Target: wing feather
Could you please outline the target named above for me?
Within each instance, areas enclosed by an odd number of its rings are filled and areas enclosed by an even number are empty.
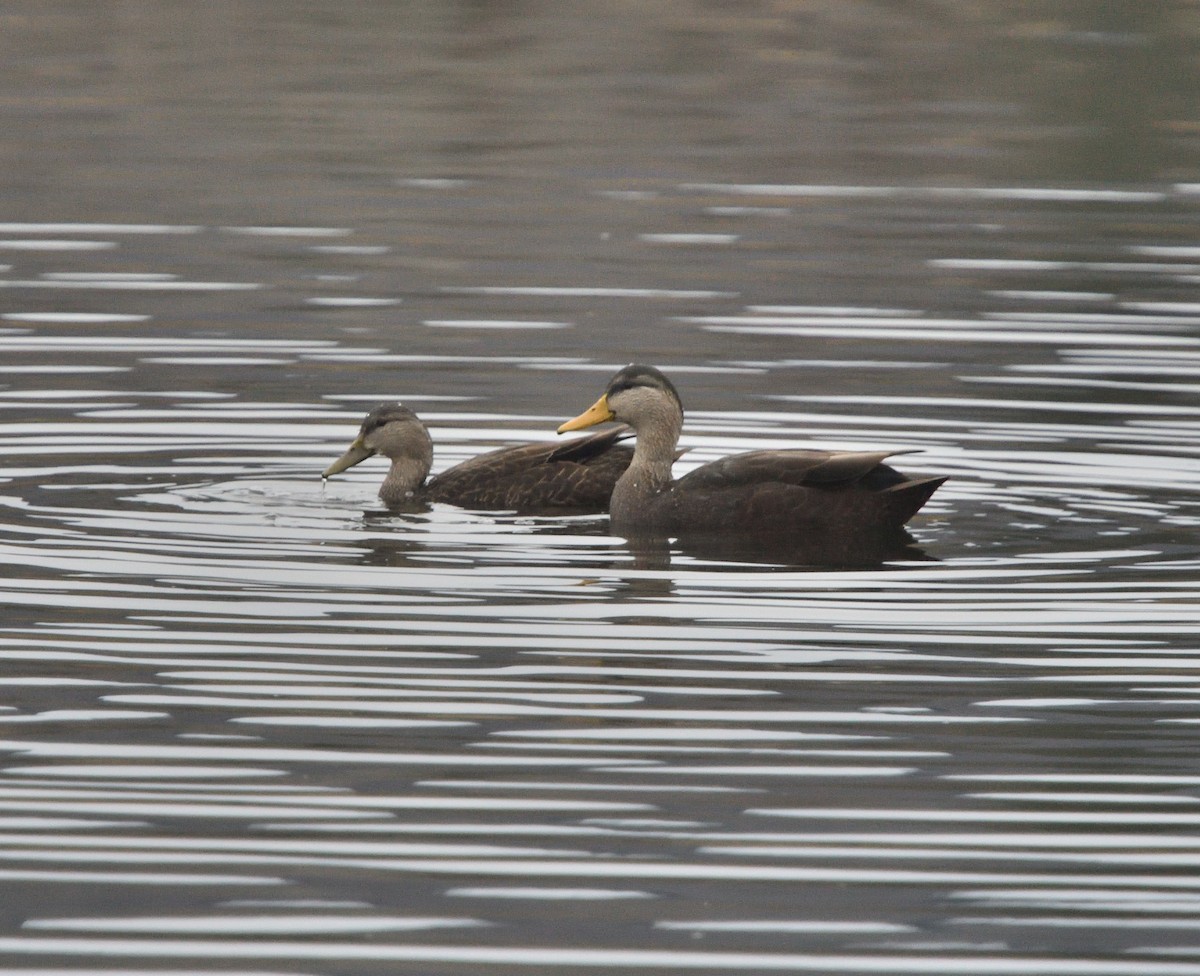
[[[560,444],[538,443],[502,448],[468,460],[436,476],[427,483],[423,494],[426,500],[471,508],[531,511],[560,508],[600,511],[607,510],[613,486],[632,460],[632,448],[618,443],[633,433],[626,428],[615,428]]]
[[[679,488],[688,491],[699,489],[727,489],[777,484],[805,487],[834,487],[862,483],[863,487],[877,490],[905,481],[903,476],[883,463],[888,457],[907,452],[836,452],[809,450],[750,451],[727,457],[702,466],[687,474],[677,483]]]

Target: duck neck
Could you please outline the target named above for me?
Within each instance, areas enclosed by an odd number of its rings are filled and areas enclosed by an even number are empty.
[[[379,496],[387,505],[394,506],[409,502],[421,487],[431,468],[433,459],[433,444],[428,432],[420,422],[413,418],[407,421],[390,423],[377,432],[370,446],[390,459],[391,467],[379,491]]]
[[[672,468],[675,458],[676,447],[682,428],[682,414],[671,405],[663,404],[633,425],[637,436],[634,455],[629,467],[615,485],[610,504],[611,516],[619,521],[638,522],[640,514],[645,513],[649,501],[667,491],[672,486]]]
[[[379,491],[379,497],[385,504],[395,505],[410,501],[423,483],[430,468],[430,462],[423,458],[401,457],[392,460],[390,469]]]

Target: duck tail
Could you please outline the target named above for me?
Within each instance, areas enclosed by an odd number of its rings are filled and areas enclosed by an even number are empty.
[[[892,512],[896,519],[896,525],[902,525],[910,520],[925,504],[937,489],[947,480],[946,476],[932,478],[906,481],[888,488],[885,493],[890,496]]]

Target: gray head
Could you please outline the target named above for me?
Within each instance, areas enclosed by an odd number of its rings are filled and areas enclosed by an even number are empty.
[[[617,420],[629,425],[637,432],[639,449],[643,448],[647,439],[653,440],[653,453],[673,458],[675,445],[683,424],[683,407],[677,391],[665,375],[652,366],[633,364],[619,371],[610,381],[603,395],[586,412],[559,426],[558,433],[586,428],[606,421]]]
[[[321,475],[326,478],[345,470],[377,454],[381,454],[392,460],[392,468],[380,494],[410,493],[420,486],[432,465],[433,447],[428,431],[413,411],[398,403],[381,403],[370,411],[362,423],[357,437],[343,455],[335,461]]]
[[[610,381],[605,392],[605,398],[617,419],[625,419],[621,416],[620,409],[622,402],[630,402],[631,395],[640,399],[652,396],[659,400],[667,399],[681,415],[684,409],[678,393],[668,378],[655,367],[641,364],[632,364],[617,372]]]

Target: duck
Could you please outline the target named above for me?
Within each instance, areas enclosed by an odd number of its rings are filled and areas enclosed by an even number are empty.
[[[621,534],[690,536],[739,534],[777,542],[782,539],[841,540],[900,531],[947,478],[909,478],[883,462],[904,451],[759,450],[732,455],[703,465],[674,481],[671,469],[684,420],[683,402],[671,381],[656,367],[634,363],[615,373],[601,396],[589,409],[558,427],[560,434],[616,420],[632,429],[637,439],[633,459],[613,488],[609,509],[612,527]]]
[[[377,495],[390,508],[439,502],[480,510],[605,512],[616,481],[632,461],[633,449],[619,442],[633,435],[628,428],[611,429],[563,443],[545,442],[506,447],[469,459],[429,479],[433,456],[433,442],[425,425],[411,409],[400,403],[384,402],[373,408],[362,422],[357,436],[345,452],[322,472],[325,480],[379,453],[390,459],[391,465]]]

